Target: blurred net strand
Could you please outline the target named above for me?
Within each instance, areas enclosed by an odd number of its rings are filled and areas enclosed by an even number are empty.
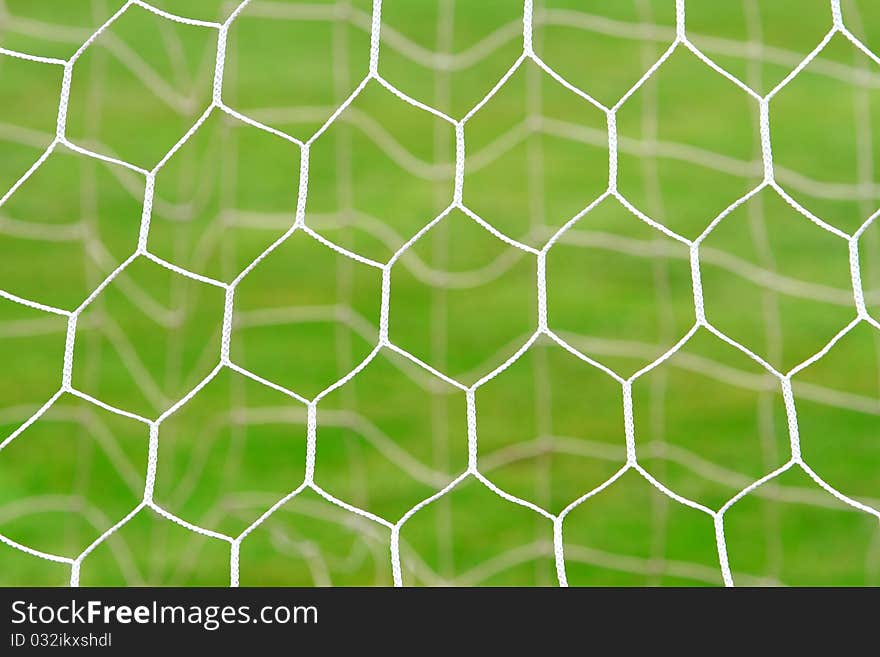
[[[779,362],[783,347],[783,338],[779,320],[779,296],[775,289],[765,289],[762,295],[762,312],[765,333],[768,337],[768,354],[773,362]],[[784,552],[781,535],[781,520],[778,508],[774,506],[766,509],[763,515],[764,530],[766,534],[770,566],[770,574],[780,578]],[[773,393],[769,391],[762,391],[758,400],[759,413],[764,409],[768,409],[763,414],[766,420],[760,421],[759,430],[761,444],[764,455],[763,464],[766,469],[772,466],[771,459],[765,455],[777,453],[772,415]],[[767,236],[767,225],[763,206],[748,205],[747,210],[751,225],[758,223],[763,237],[759,258],[762,266],[768,269],[774,269],[774,260]],[[746,17],[747,40],[751,43],[758,43],[758,48],[763,48],[763,31],[758,3],[744,0],[743,6]],[[763,75],[762,67],[750,59],[746,74],[746,81],[752,88],[760,88]],[[763,156],[763,146],[759,145],[753,157],[759,153]]]
[[[650,39],[656,42],[667,42],[674,38],[674,30],[644,22],[629,23],[571,10],[544,9],[536,10],[535,23],[539,25],[572,25],[584,30],[623,38]],[[388,26],[383,24],[383,42],[418,64],[443,70],[457,70],[490,55],[511,37],[511,27],[519,31],[519,22],[508,24],[471,47],[475,54],[456,65],[458,54],[446,56],[426,50]],[[675,142],[648,142],[621,136],[618,145],[622,152],[641,156],[648,150],[674,158],[746,177],[757,173],[752,163]],[[327,5],[280,5],[276,3],[255,0],[248,7],[251,15],[280,19],[333,21],[346,19],[354,25],[369,32],[370,16],[348,5],[343,11]],[[142,60],[111,32],[103,34],[102,44],[160,98],[180,112],[190,107],[194,99],[182,97]],[[817,181],[776,163],[776,178],[792,188],[822,198],[849,199],[855,197],[876,198],[877,185],[869,180],[854,184]],[[89,34],[85,30],[6,15],[4,20],[13,30],[54,40],[79,43]],[[880,85],[880,76],[859,68],[836,62],[817,59],[812,62],[813,72],[844,81],[865,84]],[[542,117],[540,127],[551,133],[597,145],[606,145],[607,138],[604,132]],[[691,34],[701,42],[703,50],[755,60],[753,45],[699,34]],[[352,106],[346,119],[356,123],[395,158],[404,152],[386,133],[377,133],[378,123],[365,123],[365,118]],[[478,152],[471,155],[471,168],[475,169],[491,159],[489,151],[501,146],[510,147],[514,137],[521,138],[527,126],[517,126],[485,148],[486,154]],[[781,66],[793,66],[801,62],[802,55],[793,51],[781,50],[762,44],[759,53],[761,61],[774,62]],[[276,114],[284,108],[267,108],[253,111],[250,116]],[[423,168],[423,163],[411,157],[400,165]],[[181,219],[177,212],[163,203],[163,212]],[[310,117],[324,108],[310,108],[307,112]],[[118,176],[120,172],[110,168],[111,173]],[[64,39],[59,39],[59,32],[64,32]],[[109,150],[102,145],[102,152]]]
[[[326,423],[328,418],[325,415],[324,423]],[[139,367],[139,371],[143,370],[142,366],[140,369]],[[409,472],[409,469],[407,468],[403,468],[406,470]],[[642,448],[644,452],[644,444]],[[134,363],[134,365],[137,365],[137,363]],[[125,336],[121,336],[119,337],[123,337]]]
[[[633,469],[668,498],[712,517],[723,583],[733,585],[724,533],[724,515],[737,501],[795,466],[801,468],[816,484],[845,505],[880,518],[879,510],[842,494],[814,472],[801,456],[791,377],[821,358],[844,336],[863,321],[880,330],[880,324],[867,313],[861,281],[858,240],[880,213],[875,213],[851,236],[807,211],[776,182],[770,139],[769,101],[816,58],[835,34],[841,34],[878,65],[880,59],[844,26],[839,0],[830,0],[833,26],[820,43],[775,87],[764,97],[714,62],[690,41],[685,31],[685,0],[676,0],[676,29],[674,42],[615,105],[607,107],[567,81],[541,60],[532,49],[532,0],[523,2],[523,52],[488,94],[459,121],[401,92],[378,73],[381,22],[381,0],[373,0],[369,74],[308,141],[304,142],[231,109],[221,100],[226,37],[230,25],[251,0],[240,3],[224,23],[199,21],[171,14],[139,0],[129,0],[88,38],[69,60],[57,60],[0,48],[0,54],[64,67],[56,136],[48,148],[0,200],[0,206],[41,166],[57,146],[63,145],[87,157],[122,166],[145,177],[142,221],[136,251],[113,270],[76,310],[68,311],[0,291],[3,298],[36,309],[68,318],[61,389],[0,444],[1,450],[37,420],[66,392],[108,411],[149,426],[149,453],[144,499],[133,509],[73,559],[36,550],[0,534],[3,543],[37,557],[71,565],[71,585],[78,585],[81,562],[99,545],[146,507],[189,530],[230,544],[230,582],[234,587],[239,581],[239,549],[242,541],[275,511],[308,487],[331,503],[389,529],[394,584],[401,585],[400,530],[407,520],[420,510],[449,492],[471,476],[503,499],[532,510],[552,523],[554,556],[559,583],[567,586],[562,525],[569,512],[619,479],[626,472]],[[779,381],[788,419],[791,458],[783,465],[745,487],[716,511],[671,491],[637,462],[632,401],[632,382],[673,356],[702,327],[751,358]],[[654,74],[679,46],[687,49],[709,67],[739,87],[758,103],[764,180],[714,219],[699,237],[690,241],[637,209],[617,189],[617,110]],[[708,234],[732,211],[768,187],[815,225],[848,242],[856,317],[815,354],[784,374],[759,356],[712,326],[704,314],[700,273],[700,246]],[[606,191],[552,235],[543,248],[537,249],[510,238],[470,210],[463,202],[465,159],[464,124],[501,89],[523,62],[530,59],[556,81],[607,115],[609,158],[609,183]],[[519,359],[544,334],[576,357],[608,374],[622,386],[627,462],[605,482],[575,500],[557,515],[500,489],[478,470],[475,391]],[[310,145],[336,120],[372,79],[403,101],[453,125],[456,137],[455,183],[452,203],[401,247],[385,265],[359,255],[321,236],[304,223]],[[464,392],[467,404],[468,468],[439,491],[414,506],[394,523],[336,498],[314,482],[318,404],[322,398],[355,377],[384,347],[396,352],[433,375]],[[689,247],[696,322],[682,339],[655,360],[626,379],[576,349],[549,328],[547,321],[546,254],[565,232],[604,199],[614,197],[642,222]],[[391,342],[388,333],[391,269],[402,253],[456,208],[498,239],[535,257],[537,266],[538,328],[511,357],[469,387],[461,384]],[[295,223],[228,284],[190,271],[149,253],[147,245],[156,173],[202,124],[215,108],[255,127],[287,139],[301,147],[300,181]],[[153,501],[160,423],[193,398],[225,366],[307,405],[306,477],[299,486],[271,506],[236,538],[189,523]],[[234,364],[229,356],[235,289],[240,280],[298,229],[340,254],[382,271],[382,292],[378,344],[356,368],[310,400]],[[117,18],[135,5],[166,19],[219,31],[212,102],[198,120],[150,171],[72,143],[64,136],[73,68],[77,59]],[[72,387],[74,341],[79,314],[140,255],[177,274],[225,290],[220,361],[204,379],[154,421],[110,405]]]
[[[650,517],[651,529],[650,559],[656,564],[649,585],[659,584],[668,570],[666,548],[669,531],[668,524],[669,508],[672,503],[665,495],[652,496]],[[659,446],[661,452],[665,452],[667,437],[665,425],[666,414],[664,404],[667,395],[669,371],[662,371],[661,376],[652,378],[650,384],[651,406],[649,412],[649,430],[653,439],[651,444]],[[663,223],[667,216],[664,202],[659,167],[655,158],[640,158],[642,172],[646,179],[646,208]],[[658,91],[656,87],[647,89],[641,112],[641,130],[646,141],[656,143],[659,135],[659,108]],[[655,288],[662,296],[662,306],[670,310],[673,303],[666,279],[668,275],[668,266],[664,263],[662,268],[656,265],[652,269]],[[671,310],[660,315],[658,342],[671,345],[676,336],[675,325]],[[640,42],[640,53],[639,68],[646,70],[658,58],[657,45],[647,40]],[[649,2],[635,2],[640,22],[653,23],[653,15]],[[662,479],[666,479],[669,462],[665,459],[655,463],[654,469]],[[640,443],[640,452],[645,455],[645,445]],[[572,554],[572,546],[568,546],[568,557]],[[741,484],[733,490],[742,489]]]
[[[662,143],[656,143],[650,140],[646,142],[634,141],[635,150],[622,148],[629,141],[622,137],[618,143],[619,149],[638,154],[648,148],[653,149],[660,148],[667,157],[676,157],[692,163],[701,165],[740,175],[752,175],[754,171],[751,165],[744,167],[738,166],[733,162],[725,164],[725,157],[709,152],[699,156],[699,149],[695,149],[676,144],[669,144],[668,148]],[[843,196],[851,198],[855,195],[874,195],[870,181],[860,183],[854,186],[834,183],[828,184],[808,181],[814,195],[822,196],[837,197]],[[379,124],[365,124],[360,126],[368,132],[382,148],[387,150],[389,155],[395,159],[405,156],[406,152],[386,133],[376,133],[372,128],[368,129],[366,126],[380,127]],[[318,9],[328,9],[323,6],[297,5],[293,7],[285,7],[285,11],[277,11],[267,12],[273,16],[285,18],[301,16],[300,9],[307,8],[316,10],[305,12],[312,19],[319,17],[325,19],[332,19],[336,14],[328,11],[317,12]],[[548,129],[551,133],[562,134],[565,138],[580,139],[584,136],[578,137],[578,133],[582,133],[586,129],[549,119],[543,118],[540,123],[549,125],[539,125],[538,129]],[[510,132],[500,138],[485,149],[487,158],[483,158],[483,153],[477,153],[471,156],[471,168],[476,169],[481,165],[476,162],[479,158],[492,160],[494,156],[500,155],[496,152],[490,154],[489,151],[496,150],[495,145],[505,141],[505,148],[510,147],[507,136],[511,135],[517,137],[518,142],[523,136],[518,128],[512,128]],[[355,121],[360,115],[354,107],[350,107],[346,119],[361,125],[362,121]],[[830,291],[819,290],[812,286],[813,289],[806,289],[810,285],[805,283],[805,288],[801,293],[813,295],[821,293],[826,296]],[[410,156],[406,161],[399,161],[399,165],[408,167],[418,166],[421,162]],[[791,172],[794,177],[790,182],[792,186],[799,189],[801,175]],[[599,131],[592,131],[586,141],[595,144],[599,143],[597,139]],[[360,15],[358,10],[349,7],[342,14]],[[704,260],[709,261],[708,256],[715,252],[707,249],[703,252]],[[744,263],[724,263],[719,266],[738,267]],[[763,276],[772,276],[771,272],[754,272]],[[604,132],[601,132],[601,143],[607,142]],[[841,303],[839,296],[835,293],[835,303]],[[777,167],[777,175],[781,177],[782,169]],[[253,3],[248,7],[253,8],[260,5]],[[264,11],[259,12],[260,16],[268,13]],[[119,173],[114,169],[110,168],[110,172]],[[113,36],[112,32],[105,35],[108,37]],[[171,209],[166,207],[165,211],[169,213]],[[616,34],[621,30],[612,30]],[[559,124],[555,129],[550,127]],[[644,148],[638,145],[644,143]],[[579,15],[578,12],[569,12]],[[824,60],[815,60],[820,63]],[[528,128],[524,123],[523,128]],[[399,150],[400,154],[395,155]],[[593,132],[598,133],[593,136]],[[264,5],[268,7],[273,5]]]

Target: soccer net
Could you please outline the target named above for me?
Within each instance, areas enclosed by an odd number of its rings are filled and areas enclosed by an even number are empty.
[[[575,2],[428,3],[247,1],[239,3],[94,2],[86,13],[46,12],[8,0],[0,4],[0,136],[5,150],[0,211],[3,376],[0,515],[4,583],[460,584],[877,584],[880,570],[877,416],[880,412],[880,240],[873,126],[880,60],[871,47],[870,8],[840,0],[801,4],[633,0],[614,8]]]

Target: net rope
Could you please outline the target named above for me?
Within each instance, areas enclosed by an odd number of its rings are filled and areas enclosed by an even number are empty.
[[[654,26],[642,31],[641,38],[670,45],[614,105],[605,105],[564,78],[536,54],[533,44],[533,0],[524,1],[522,21],[502,27],[465,51],[444,59],[445,70],[463,69],[515,35],[522,39],[522,52],[492,89],[458,120],[404,93],[379,74],[380,46],[396,49],[414,60],[436,65],[436,56],[382,23],[382,0],[374,0],[371,16],[351,9],[349,19],[370,33],[369,73],[308,139],[301,140],[227,105],[222,98],[228,29],[252,0],[241,2],[222,23],[174,15],[141,0],[129,0],[84,40],[70,59],[42,57],[0,47],[0,54],[63,68],[55,137],[39,158],[0,198],[1,207],[59,146],[125,169],[120,182],[144,181],[140,230],[134,252],[107,275],[77,308],[71,311],[30,300],[0,289],[2,298],[67,320],[61,388],[0,443],[1,451],[42,416],[66,393],[104,410],[140,422],[149,428],[149,452],[143,500],[74,558],[42,552],[0,534],[0,542],[33,556],[70,565],[70,585],[79,585],[80,565],[95,549],[146,507],[190,531],[230,544],[230,585],[239,584],[239,551],[243,540],[285,504],[308,488],[342,510],[390,533],[390,558],[394,584],[403,585],[400,530],[414,514],[472,478],[508,502],[526,507],[552,523],[552,543],[558,583],[567,586],[564,523],[570,512],[633,470],[670,500],[708,515],[714,524],[719,567],[724,584],[733,585],[724,530],[725,513],[742,498],[792,469],[801,469],[822,489],[844,504],[880,520],[880,504],[853,499],[830,485],[802,458],[792,377],[822,358],[846,335],[863,323],[880,330],[880,323],[868,313],[860,268],[859,240],[879,215],[874,213],[851,235],[806,210],[787,190],[810,193],[823,198],[869,198],[877,192],[875,184],[826,184],[774,164],[769,102],[818,57],[834,36],[841,35],[877,65],[880,58],[846,27],[839,0],[830,0],[831,28],[806,58],[781,49],[765,47],[764,57],[794,68],[764,96],[719,65],[690,39],[686,26],[686,1],[675,0],[676,20],[674,31]],[[735,480],[740,491],[715,510],[670,490],[642,466],[637,457],[632,392],[633,383],[680,351],[699,329],[705,329],[752,360],[776,380],[785,405],[791,457],[780,467],[754,481]],[[622,390],[626,461],[614,475],[555,514],[500,488],[478,468],[477,390],[513,364],[544,337],[615,380]],[[411,361],[430,379],[441,380],[461,391],[466,399],[468,465],[465,471],[393,522],[338,499],[314,482],[320,401],[361,372],[385,348]],[[613,198],[647,225],[688,248],[695,314],[693,326],[673,347],[627,378],[580,351],[548,325],[546,266],[547,253],[575,224],[605,200]],[[369,82],[377,82],[398,99],[450,125],[455,133],[454,189],[449,205],[383,262],[364,257],[324,237],[306,218],[311,145],[350,107]],[[390,341],[389,332],[392,269],[420,238],[455,210],[536,262],[537,328],[507,360],[469,386],[452,378]],[[307,430],[305,476],[303,483],[272,504],[238,536],[226,535],[189,522],[159,505],[153,500],[162,423],[186,404],[225,368],[284,394],[303,406]],[[190,271],[150,252],[148,244],[157,173],[216,110],[297,145],[301,154],[296,215],[291,226],[284,217],[262,217],[268,226],[287,230],[228,283]],[[607,145],[609,157],[607,190],[548,237],[541,249],[511,238],[468,207],[463,195],[466,158],[465,125],[530,60],[552,79],[604,114],[608,128],[603,132],[544,119],[543,128],[588,143]],[[296,232],[305,233],[336,253],[382,272],[381,307],[377,341],[369,355],[345,375],[310,400],[235,363],[230,352],[236,289],[245,276]],[[219,361],[206,377],[156,418],[146,418],[109,404],[73,387],[74,342],[83,311],[137,259],[142,257],[193,281],[220,289],[225,296]],[[68,108],[76,61],[131,7],[140,7],[166,20],[217,31],[212,100],[195,122],[151,170],[72,142],[66,135]],[[679,49],[685,49],[748,95],[757,104],[760,130],[760,166],[680,144],[655,142],[649,145],[617,136],[617,112]],[[802,294],[854,305],[856,316],[821,349],[788,371],[782,371],[711,324],[705,316],[700,264],[706,261]],[[723,219],[765,189],[773,192],[808,220],[848,245],[852,291],[846,293],[794,280],[785,280],[741,262],[725,261],[703,242]],[[618,189],[618,153],[641,153],[649,146],[664,155],[744,177],[756,174],[763,180],[716,217],[696,239],[687,239],[633,205]],[[123,44],[112,42],[115,54],[171,104],[185,106],[187,101],[163,86]],[[404,168],[413,166],[381,126],[353,113],[352,120]],[[579,24],[582,28],[612,34],[628,28],[609,20],[556,9],[556,19]],[[576,547],[580,558],[636,571],[646,567],[637,561]],[[515,128],[466,160],[489,161],[523,134]],[[880,77],[822,62],[822,73],[843,79],[860,79],[880,87]],[[282,10],[260,4],[262,15],[327,12],[330,20],[336,16],[334,7],[287,7]],[[803,393],[836,405],[859,407],[859,399],[833,399],[830,391],[814,385]],[[503,265],[468,273],[467,284],[473,285],[500,275]],[[736,50],[736,43],[705,37],[703,47],[724,54]],[[345,321],[369,336],[370,324],[350,311],[342,313]],[[676,456],[696,469],[711,469],[685,450]],[[385,229],[378,219],[360,213],[359,218],[381,235]],[[436,273],[416,258],[414,266],[427,281]],[[174,319],[159,311],[157,321],[171,324]],[[38,31],[38,26],[19,20],[21,27]]]

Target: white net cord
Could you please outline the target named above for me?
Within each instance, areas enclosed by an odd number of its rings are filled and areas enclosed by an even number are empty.
[[[382,0],[373,1],[368,74],[313,135],[304,141],[252,118],[223,103],[227,33],[250,0],[242,1],[223,23],[197,20],[169,13],[141,0],[129,0],[105,22],[66,61],[0,48],[0,54],[63,68],[55,138],[46,150],[0,199],[1,207],[60,145],[85,156],[124,167],[145,180],[139,236],[133,251],[73,311],[46,305],[0,289],[2,298],[67,319],[67,329],[60,388],[34,413],[0,443],[1,451],[48,411],[63,394],[71,394],[106,411],[140,422],[149,428],[149,455],[142,501],[74,558],[45,553],[1,535],[3,543],[36,557],[66,564],[70,567],[70,585],[79,585],[81,563],[104,541],[146,507],[187,529],[230,545],[230,585],[239,585],[239,554],[242,543],[279,508],[308,488],[346,511],[360,516],[388,531],[394,584],[403,585],[400,543],[401,529],[416,512],[473,478],[506,501],[528,508],[552,523],[552,540],[558,584],[567,585],[564,543],[565,522],[570,512],[633,470],[671,500],[708,515],[714,524],[719,567],[724,584],[734,585],[725,538],[725,513],[740,499],[789,470],[800,468],[819,486],[846,505],[880,520],[880,510],[850,497],[830,485],[802,458],[792,377],[821,358],[854,328],[865,323],[880,331],[880,323],[867,312],[860,268],[859,240],[878,215],[874,214],[850,235],[803,208],[776,179],[772,146],[771,100],[821,53],[832,38],[840,34],[878,65],[880,58],[847,29],[839,0],[829,0],[831,27],[819,44],[771,90],[763,95],[723,68],[690,41],[685,24],[686,0],[676,0],[675,38],[662,55],[614,105],[603,104],[558,74],[533,49],[533,2],[524,0],[521,54],[489,92],[461,118],[455,118],[402,92],[379,73]],[[633,383],[678,352],[699,329],[705,329],[750,358],[777,380],[786,410],[791,455],[782,466],[745,486],[719,508],[711,508],[678,494],[659,481],[639,462],[633,408]],[[715,218],[698,237],[689,240],[634,206],[618,189],[618,111],[678,49],[686,49],[749,96],[758,107],[763,180]],[[808,220],[848,245],[854,318],[820,350],[788,371],[779,371],[766,360],[713,326],[705,314],[701,273],[701,246],[722,219],[764,190],[775,193]],[[509,237],[468,207],[464,187],[466,160],[465,125],[528,60],[606,116],[609,157],[607,189],[538,248]],[[546,338],[616,381],[622,391],[627,460],[614,475],[555,514],[500,488],[480,471],[477,391],[524,355],[541,338]],[[309,192],[310,149],[371,81],[379,84],[406,103],[451,125],[455,135],[454,189],[448,207],[419,230],[384,263],[367,258],[327,239],[306,222],[306,202]],[[391,350],[462,392],[466,398],[468,463],[465,471],[397,519],[386,519],[338,499],[314,482],[322,399],[360,373],[381,350]],[[605,200],[614,198],[647,225],[688,248],[695,314],[692,328],[670,349],[627,378],[579,351],[551,328],[548,319],[546,268],[548,252],[574,224]],[[458,211],[510,246],[519,249],[535,262],[537,298],[535,331],[508,360],[469,386],[455,380],[394,343],[389,331],[393,268],[407,250],[453,211]],[[305,478],[299,485],[268,508],[237,536],[227,535],[192,524],[159,505],[153,498],[163,424],[225,368],[284,394],[303,407],[307,418]],[[229,282],[192,272],[149,251],[150,226],[157,173],[214,112],[223,112],[244,123],[287,140],[300,149],[298,197],[295,216],[288,229]],[[346,375],[310,399],[238,365],[230,347],[237,286],[262,261],[296,232],[302,232],[339,254],[381,272],[381,308],[378,339],[369,355]],[[145,258],[183,277],[222,290],[225,296],[221,344],[215,367],[202,381],[156,417],[145,417],[114,406],[77,389],[72,381],[78,319],[102,291],[138,258]],[[182,138],[149,170],[76,144],[66,135],[68,106],[78,60],[94,41],[129,9],[137,6],[164,19],[216,31],[217,45],[211,102]]]

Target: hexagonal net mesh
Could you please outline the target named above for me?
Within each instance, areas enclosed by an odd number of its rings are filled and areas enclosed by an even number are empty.
[[[635,38],[649,37],[669,44],[632,85],[611,103],[598,98],[557,72],[558,66],[548,64],[533,43],[533,24],[547,20],[550,12],[533,7],[533,0],[525,0],[514,28],[521,47],[516,58],[487,93],[456,118],[453,112],[419,101],[388,80],[379,68],[387,45],[426,65],[453,68],[462,62],[440,59],[419,49],[399,33],[384,26],[382,0],[372,1],[371,14],[359,14],[344,2],[332,6],[242,1],[220,22],[184,17],[140,0],[129,0],[87,37],[69,58],[43,57],[0,46],[0,55],[61,70],[61,84],[55,132],[50,144],[0,198],[0,206],[6,205],[61,149],[114,168],[144,184],[139,229],[128,253],[73,310],[44,302],[0,288],[0,298],[61,319],[67,323],[60,388],[13,430],[0,442],[0,457],[19,441],[27,440],[27,432],[64,398],[76,398],[79,402],[141,425],[149,436],[141,500],[126,514],[101,527],[100,534],[74,555],[63,555],[35,547],[9,533],[0,534],[3,543],[34,558],[52,561],[70,568],[70,584],[78,585],[83,561],[146,509],[181,527],[228,546],[230,584],[239,585],[241,548],[255,531],[294,499],[314,494],[387,537],[387,557],[394,585],[404,584],[408,567],[402,564],[402,532],[419,512],[466,486],[477,486],[495,495],[511,508],[523,507],[546,525],[546,539],[536,544],[538,552],[547,548],[555,565],[555,576],[561,586],[569,584],[568,562],[572,559],[638,573],[651,565],[599,551],[570,547],[565,537],[571,525],[566,521],[622,479],[635,477],[675,505],[689,508],[709,521],[708,528],[714,528],[714,544],[719,581],[731,586],[735,580],[725,531],[728,512],[743,499],[772,490],[778,495],[784,488],[773,488],[781,477],[795,471],[806,475],[830,500],[816,505],[838,504],[872,521],[880,520],[878,502],[861,494],[848,495],[845,481],[833,487],[812,467],[801,450],[798,403],[800,392],[793,379],[831,353],[846,336],[867,329],[880,331],[880,323],[869,314],[873,297],[863,289],[860,244],[876,217],[874,213],[847,232],[807,209],[787,189],[797,188],[823,195],[822,187],[778,165],[773,150],[776,126],[771,103],[812,65],[831,44],[843,39],[854,47],[870,66],[880,65],[880,57],[850,30],[841,10],[841,0],[827,0],[828,29],[816,46],[795,61],[795,65],[768,90],[762,93],[720,64],[706,53],[714,47],[723,54],[731,43],[720,40],[702,42],[691,34],[685,0],[668,3],[674,10],[674,25],[653,34],[644,22]],[[407,236],[398,240],[389,257],[369,257],[360,249],[330,239],[313,223],[305,208],[311,192],[310,173],[315,166],[315,151],[357,102],[377,86],[391,95],[393,102],[408,105],[408,111],[419,113],[451,132],[455,160],[450,161],[450,196],[441,202],[442,210]],[[249,520],[241,531],[228,532],[204,526],[161,504],[154,495],[164,464],[160,454],[165,429],[209,384],[230,372],[285,398],[306,426],[303,479]],[[281,215],[284,228],[268,245],[262,246],[233,277],[203,273],[205,268],[180,264],[171,256],[159,256],[152,245],[155,191],[163,185],[161,173],[175,162],[175,157],[211,121],[219,115],[282,141],[298,154],[298,177],[294,174],[288,182],[297,189],[293,216]],[[76,88],[81,59],[90,48],[126,15],[136,10],[149,12],[156,20],[196,28],[216,39],[212,93],[205,109],[154,165],[147,168],[70,137],[71,90]],[[79,347],[78,336],[88,312],[100,295],[123,280],[126,272],[146,260],[200,287],[213,288],[223,298],[219,345],[212,368],[182,395],[166,403],[157,392],[162,412],[152,415],[85,391],[76,381],[75,368]],[[372,340],[367,354],[341,377],[335,377],[314,394],[305,394],[269,373],[246,367],[236,354],[234,327],[243,320],[239,292],[259,266],[295,239],[305,239],[319,251],[355,264],[376,275],[379,300],[378,329],[367,325],[364,331]],[[316,456],[321,449],[320,428],[346,417],[329,408],[324,414],[325,401],[378,361],[390,356],[430,382],[427,386],[442,386],[463,399],[461,420],[466,436],[466,465],[454,476],[438,478],[408,457],[393,441],[377,432],[376,449],[406,470],[425,480],[434,491],[409,504],[394,518],[340,499],[332,489],[316,482]],[[469,377],[446,374],[442,365],[397,340],[390,324],[408,322],[406,308],[392,313],[392,301],[396,287],[391,282],[426,236],[439,226],[454,219],[489,234],[495,240],[500,242],[510,262],[523,260],[529,264],[533,297],[532,330],[489,369]],[[510,491],[509,487],[499,484],[488,470],[508,459],[515,461],[520,450],[542,453],[556,448],[564,450],[565,441],[548,435],[531,444],[509,446],[509,451],[484,463],[479,395],[503,374],[542,347],[556,349],[596,374],[612,388],[611,399],[621,402],[612,410],[621,420],[621,454],[615,453],[607,460],[621,459],[611,472],[556,507],[535,497]],[[650,103],[642,98],[650,84],[678,58],[685,56],[705,74],[726,85],[756,110],[760,159],[755,167],[746,166],[744,177],[754,176],[755,184],[725,207],[717,216],[689,237],[676,227],[672,210],[667,213],[673,220],[661,222],[662,211],[642,211],[618,181],[624,158],[658,155],[714,170],[737,170],[737,163],[698,149],[652,139],[640,144],[618,134],[620,115],[635,102]],[[516,129],[483,150],[470,154],[470,126],[480,118],[488,106],[527,69],[572,98],[579,111],[590,111],[600,118],[600,129],[577,129],[547,117],[537,122],[546,133],[556,132],[565,139],[586,141],[607,152],[607,170],[603,170],[603,189],[586,206],[550,230],[511,235],[515,231],[500,229],[494,219],[478,210],[465,193],[465,176],[481,169],[495,151],[503,151]],[[781,402],[786,438],[786,456],[759,476],[737,477],[685,450],[640,443],[638,436],[638,384],[651,378],[664,364],[679,358],[684,367],[699,371],[709,368],[698,356],[684,352],[702,336],[711,338],[739,357],[745,357],[757,371],[750,379],[720,368],[720,378],[734,380],[733,385],[753,386]],[[369,35],[369,57],[364,78],[304,139],[277,127],[270,112],[259,115],[234,109],[225,99],[228,37],[246,11],[258,9],[268,21],[283,21],[287,13],[316,20],[359,20]],[[615,253],[638,256],[640,247],[656,253],[656,248],[683,266],[689,314],[686,330],[669,341],[659,353],[649,353],[640,364],[624,375],[601,356],[603,352],[631,356],[636,343],[584,341],[555,324],[554,270],[556,254],[573,245],[578,250],[601,247]],[[840,308],[845,308],[846,321],[818,347],[786,364],[772,346],[763,351],[710,320],[716,303],[723,307],[727,301],[710,299],[706,263],[725,269],[723,276],[736,272],[801,298],[830,300]],[[840,248],[849,266],[844,281],[852,290],[841,291],[780,276],[731,257],[714,248],[714,239],[737,216],[759,199],[769,198],[795,215],[829,251]],[[737,491],[719,501],[678,490],[643,464],[658,456],[658,451],[682,465],[701,471],[706,480],[724,480]],[[649,237],[643,241],[634,241],[609,232],[582,230],[583,226],[610,204],[623,210]],[[400,160],[404,168],[412,168],[430,178],[439,170],[409,157],[397,147],[380,120],[372,122],[360,115],[352,115],[383,149]],[[857,407],[876,420],[877,402],[831,392],[818,384],[803,386],[804,398],[842,407]],[[625,28],[611,20],[601,20],[572,11],[555,18],[592,33],[607,34]],[[460,274],[453,284],[465,289],[481,285],[481,281],[500,276],[508,265],[500,264],[470,274]],[[596,389],[573,380],[563,385],[573,387],[585,406],[575,411],[575,417],[592,413],[589,400],[596,398]],[[487,37],[458,58],[476,58],[486,55],[501,37]],[[844,197],[872,187],[870,182],[855,190],[841,187],[824,189],[828,196]],[[333,309],[334,316],[356,324],[359,318],[344,304]],[[450,282],[419,261],[425,281]],[[764,51],[755,41],[748,43],[764,56],[786,59],[771,47]],[[574,292],[588,295],[593,280],[585,278]],[[527,162],[540,167],[541,153],[528,152]],[[267,316],[264,325],[281,324],[290,318]],[[855,74],[873,85],[872,73],[863,68]],[[382,195],[405,194],[404,188],[379,189]],[[471,308],[476,322],[481,312],[491,313],[491,306]],[[722,296],[730,292],[712,282],[711,293]],[[682,565],[692,576],[713,581],[713,574],[694,574]],[[837,75],[843,66],[828,65],[829,75]],[[584,443],[571,442],[571,450],[587,450]],[[482,581],[479,568],[466,581]],[[149,132],[151,126],[135,126],[133,130]],[[140,376],[137,364],[132,361],[133,376]],[[699,403],[703,406],[713,403],[710,395]],[[693,409],[695,422],[699,422],[701,410]],[[382,188],[381,171],[373,184]],[[10,231],[17,227],[8,221],[2,226]],[[749,312],[749,308],[733,309],[734,314]],[[498,564],[517,557],[508,553]],[[681,196],[686,197],[697,190],[684,190]],[[590,276],[602,276],[604,272],[593,270]],[[720,129],[724,130],[725,117],[720,117]],[[27,29],[39,31],[36,22]],[[286,358],[282,348],[278,360]],[[531,208],[525,214],[542,211]],[[376,230],[380,235],[384,229],[381,225]],[[30,238],[43,239],[42,233]],[[696,178],[692,185],[703,184]],[[457,327],[467,333],[469,327]]]

